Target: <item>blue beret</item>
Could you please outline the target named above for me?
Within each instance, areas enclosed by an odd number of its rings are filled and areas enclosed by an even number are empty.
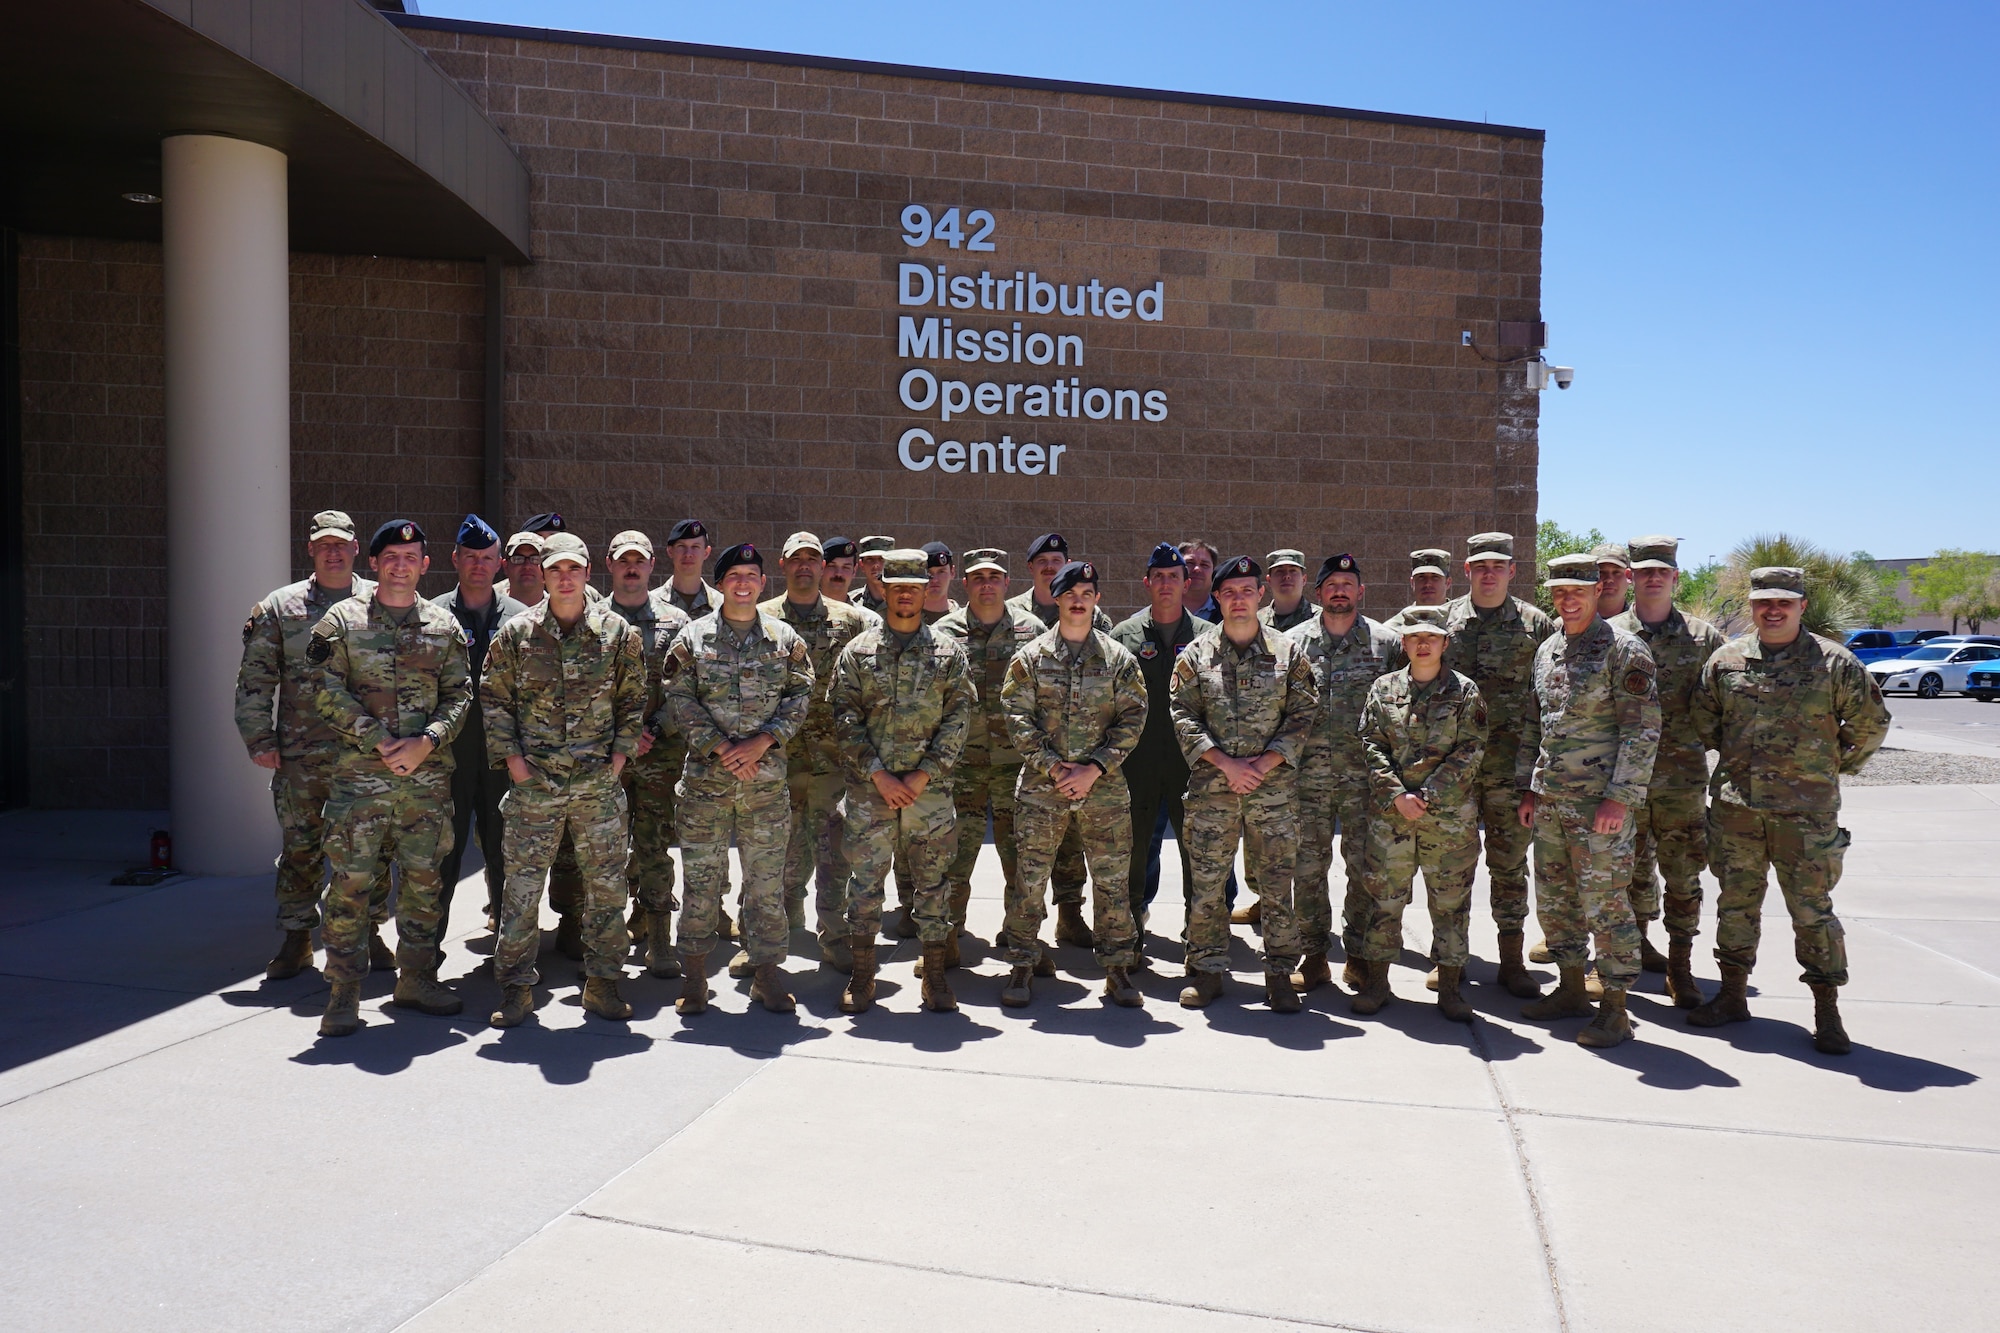
[[[1069,561],[1054,577],[1050,586],[1051,594],[1058,596],[1086,582],[1094,589],[1098,586],[1098,574],[1094,564],[1086,561]]]
[[[532,516],[524,524],[522,530],[545,535],[554,532],[567,531],[565,520],[560,513],[553,511]]]
[[[761,571],[764,567],[763,557],[753,543],[741,543],[725,550],[715,558],[713,573],[718,580],[728,569],[741,565],[751,566]]]
[[[1230,579],[1242,578],[1261,579],[1264,571],[1255,559],[1247,555],[1242,555],[1234,558],[1217,567],[1212,578],[1212,586],[1218,586]]]
[[[425,543],[427,539],[421,526],[409,519],[392,519],[380,526],[373,535],[369,547],[369,556],[378,556],[385,547],[394,544]]]
[[[1175,568],[1185,571],[1187,567],[1185,557],[1173,543],[1163,542],[1155,546],[1148,559],[1147,570]]]
[[[459,547],[470,550],[482,550],[498,545],[500,535],[477,514],[467,514],[457,532],[456,543]]]
[[[1031,561],[1040,555],[1051,552],[1067,556],[1068,548],[1066,540],[1060,533],[1052,532],[1037,537],[1028,547],[1026,558]]]
[[[825,540],[822,545],[822,555],[824,559],[829,560],[840,558],[853,558],[857,556],[856,544],[853,539],[843,536],[834,536]]]
[[[693,539],[708,540],[708,533],[704,525],[698,520],[689,518],[678,521],[670,530],[666,539],[668,544],[680,541]]]
[[[1315,582],[1316,586],[1334,573],[1351,573],[1359,580],[1361,576],[1357,563],[1350,553],[1342,553],[1325,558],[1321,565]]]
[[[936,569],[954,564],[953,552],[945,543],[934,541],[926,544],[921,548],[926,557],[927,568]]]

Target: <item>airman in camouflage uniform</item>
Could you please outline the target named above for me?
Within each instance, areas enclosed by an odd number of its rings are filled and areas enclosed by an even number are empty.
[[[1136,659],[1104,631],[1090,627],[1098,596],[1098,570],[1089,562],[1069,562],[1050,586],[1064,610],[1060,623],[1020,650],[1009,664],[1001,697],[1006,723],[1022,760],[1018,790],[1020,878],[1007,894],[1003,939],[1012,974],[1001,999],[1013,1007],[1029,1003],[1032,972],[1043,954],[1038,934],[1045,916],[1044,895],[1056,850],[1069,828],[1079,829],[1092,886],[1096,959],[1107,970],[1105,995],[1127,1008],[1142,1002],[1126,975],[1137,960],[1138,932],[1129,890],[1132,835],[1129,796],[1121,769],[1144,730],[1149,701]]]
[[[1654,661],[1662,714],[1662,735],[1644,808],[1632,811],[1637,826],[1630,900],[1641,932],[1641,963],[1647,970],[1667,972],[1669,991],[1678,1007],[1693,1008],[1701,999],[1690,969],[1692,942],[1698,932],[1702,894],[1700,871],[1706,866],[1705,791],[1708,775],[1705,746],[1693,727],[1690,700],[1703,665],[1727,638],[1708,622],[1684,614],[1670,603],[1677,572],[1677,540],[1663,535],[1636,538],[1628,547],[1634,578],[1640,585],[1640,604],[1609,619],[1613,627],[1630,633],[1645,643]],[[1654,869],[1656,861],[1665,878],[1665,911],[1670,957],[1660,958],[1646,935],[1647,923],[1661,916],[1661,886]],[[1651,625],[1641,618],[1641,606],[1652,582],[1664,583],[1665,618]]]
[[[1876,684],[1850,651],[1800,626],[1806,602],[1806,574],[1795,567],[1764,567],[1752,570],[1750,598],[1755,631],[1731,640],[1703,666],[1689,705],[1695,733],[1720,755],[1710,783],[1709,856],[1719,878],[1716,956],[1722,968],[1722,989],[1714,999],[1690,1012],[1689,1023],[1706,1027],[1748,1020],[1747,980],[1755,965],[1768,867],[1773,868],[1794,927],[1796,957],[1816,1001],[1815,1047],[1826,1054],[1844,1054],[1851,1048],[1837,1010],[1837,991],[1849,979],[1843,931],[1830,903],[1851,837],[1838,823],[1840,775],[1857,773],[1885,740],[1891,721]]]
[[[729,884],[729,844],[734,836],[741,866],[740,919],[743,958],[731,961],[735,975],[753,974],[752,996],[772,1012],[789,1012],[796,1006],[779,969],[788,949],[783,880],[793,807],[787,780],[787,747],[806,722],[814,691],[813,665],[807,645],[786,623],[757,609],[756,599],[764,587],[762,554],[747,543],[719,554],[714,569],[724,597],[721,609],[688,625],[671,647],[666,663],[665,710],[687,741],[687,756],[678,790],[678,820],[688,887],[678,935],[686,975],[677,1010],[686,1016],[706,1009],[706,958],[720,938],[720,909]]]
[[[640,634],[604,603],[584,599],[590,565],[588,550],[575,535],[563,532],[546,539],[543,562],[549,596],[499,629],[490,645],[480,693],[491,762],[508,768],[513,784],[504,800],[506,883],[493,972],[506,993],[492,1025],[514,1027],[533,1010],[542,887],[565,833],[569,833],[583,882],[580,921],[586,980],[582,1003],[586,1010],[620,1022],[632,1012],[616,991],[629,943],[624,914],[628,803],[620,780],[623,768],[638,752],[648,692]]]
[[[956,816],[950,780],[977,712],[964,649],[922,622],[922,595],[928,580],[923,552],[897,549],[884,557],[885,624],[866,628],[839,654],[830,699],[847,779],[844,838],[850,866],[847,920],[853,962],[851,980],[841,1002],[843,1012],[861,1013],[873,1002],[876,937],[880,930],[884,888],[892,861],[908,868],[914,920],[923,944],[923,1002],[934,1011],[957,1008],[946,977],[946,947],[954,932],[943,878],[956,846]]]
[[[440,862],[452,845],[451,743],[462,728],[473,694],[467,637],[449,610],[416,594],[417,582],[428,565],[422,529],[411,521],[391,520],[371,540],[370,555],[383,582],[368,595],[335,604],[314,628],[306,657],[321,670],[315,708],[338,740],[326,814],[325,849],[332,871],[323,930],[326,978],[334,984],[321,1030],[327,1036],[348,1035],[358,1028],[359,983],[367,974],[368,899],[381,865],[393,860],[401,869],[397,916],[399,974],[393,1003],[433,1014],[457,1014],[463,1005],[436,977],[441,889]]]
[[[886,553],[897,547],[894,538],[884,535],[869,535],[861,538],[857,545],[857,565],[862,584],[850,594],[850,603],[879,616],[883,611],[885,603],[881,583],[881,572]]]
[[[1478,857],[1476,778],[1483,757],[1487,716],[1476,686],[1462,674],[1440,668],[1447,636],[1445,612],[1439,607],[1409,607],[1401,615],[1401,638],[1417,668],[1403,667],[1371,682],[1359,728],[1371,789],[1364,888],[1370,905],[1353,951],[1361,960],[1363,973],[1352,1006],[1356,1013],[1373,1014],[1390,998],[1389,967],[1401,953],[1403,915],[1410,901],[1417,872],[1422,869],[1440,975],[1438,1008],[1452,1021],[1469,1022],[1473,1014],[1459,992],[1468,956],[1469,899]],[[1426,670],[1429,679],[1418,680],[1415,670]]]
[[[1597,569],[1591,555],[1577,554],[1552,559],[1547,582],[1562,618],[1562,634],[1549,636],[1534,658],[1534,686],[1539,709],[1526,734],[1537,756],[1519,777],[1532,793],[1520,805],[1521,816],[1532,819],[1536,837],[1537,915],[1562,979],[1556,993],[1523,1008],[1524,1018],[1555,1018],[1592,1013],[1583,975],[1593,938],[1604,996],[1594,1022],[1577,1039],[1586,1046],[1609,1047],[1631,1036],[1624,996],[1640,970],[1637,925],[1628,899],[1637,810],[1643,810],[1659,740],[1661,718],[1653,661],[1642,642],[1604,621],[1596,612]]]
[[[1318,619],[1320,609],[1304,587],[1306,571],[1303,552],[1295,549],[1279,549],[1266,556],[1266,581],[1271,600],[1258,611],[1259,622],[1285,633]],[[1281,601],[1288,603],[1281,609]]]
[[[1411,569],[1409,579],[1410,594],[1409,606],[1382,623],[1393,632],[1400,633],[1405,623],[1405,611],[1415,607],[1445,606],[1449,601],[1451,553],[1443,548],[1421,548],[1410,553]]]
[[[1556,630],[1549,617],[1532,604],[1505,593],[1514,568],[1513,536],[1489,531],[1471,537],[1464,568],[1475,589],[1447,605],[1447,625],[1452,637],[1445,665],[1474,681],[1488,709],[1489,732],[1477,788],[1492,913],[1499,937],[1500,983],[1516,996],[1526,998],[1540,994],[1522,958],[1523,928],[1528,912],[1528,851],[1533,838],[1516,814],[1536,752],[1528,736],[1536,708],[1532,667],[1537,647]]]
[[[316,568],[313,577],[277,589],[253,607],[243,627],[244,644],[235,697],[235,719],[252,761],[274,771],[270,786],[282,837],[276,869],[277,922],[285,941],[266,969],[270,979],[287,979],[312,964],[311,930],[319,923],[319,902],[327,865],[323,850],[324,816],[337,746],[335,736],[315,709],[320,670],[305,658],[312,630],[329,609],[348,598],[368,596],[376,585],[351,573],[357,550],[353,522],[344,512],[329,510],[313,515],[307,544]],[[386,864],[379,868],[370,896],[370,918],[377,926],[385,919],[390,880]],[[379,967],[393,963],[378,935],[370,933],[371,956]]]
[[[1290,976],[1299,959],[1299,932],[1293,904],[1292,877],[1297,854],[1297,767],[1313,725],[1318,703],[1310,663],[1289,639],[1254,620],[1262,570],[1247,556],[1228,561],[1215,572],[1214,594],[1225,618],[1219,630],[1199,637],[1178,657],[1172,677],[1172,711],[1177,736],[1191,769],[1186,814],[1194,879],[1188,927],[1187,965],[1192,984],[1180,995],[1184,1007],[1203,1007],[1220,995],[1230,947],[1229,913],[1224,888],[1239,841],[1245,846],[1246,868],[1254,864],[1260,903],[1267,998],[1275,1010],[1290,1012],[1300,1007]]]
[[[1321,612],[1286,633],[1312,668],[1318,695],[1317,715],[1299,767],[1299,851],[1295,869],[1294,900],[1302,934],[1303,964],[1293,983],[1308,992],[1331,980],[1327,959],[1333,923],[1328,881],[1336,832],[1339,836],[1346,880],[1341,937],[1345,952],[1354,960],[1373,909],[1364,876],[1370,814],[1368,762],[1358,726],[1371,684],[1401,660],[1400,637],[1358,611],[1365,589],[1354,557],[1344,553],[1323,561],[1315,587]]]

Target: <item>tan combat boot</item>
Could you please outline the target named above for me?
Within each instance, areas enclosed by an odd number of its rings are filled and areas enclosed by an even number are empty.
[[[1036,960],[1032,966],[1034,976],[1041,978],[1053,978],[1058,974],[1053,960],[1048,950],[1040,947],[1037,942],[1037,955]]]
[[[1253,899],[1244,906],[1233,909],[1230,914],[1231,925],[1257,925],[1261,923],[1261,899]]]
[[[573,911],[560,914],[555,943],[556,950],[563,956],[573,961],[582,962],[584,957],[579,915]]]
[[[1434,993],[1438,991],[1440,986],[1440,974],[1439,967],[1433,957],[1431,967],[1425,976],[1425,989]]]
[[[438,982],[434,967],[425,969],[405,968],[399,972],[391,1002],[398,1007],[411,1009],[434,1016],[447,1016],[461,1013],[464,1004],[458,995]]]
[[[1198,1009],[1204,1008],[1223,994],[1225,977],[1220,972],[1196,971],[1189,978],[1190,984],[1180,992],[1179,1003],[1183,1008]]]
[[[1606,993],[1606,989],[1593,961],[1586,969],[1584,981],[1586,996],[1594,1002],[1601,1000]]]
[[[1604,992],[1595,1018],[1577,1034],[1576,1041],[1587,1048],[1608,1049],[1633,1038],[1632,1026],[1626,1010],[1626,990],[1609,986]]]
[[[1691,972],[1692,939],[1670,938],[1667,977],[1668,992],[1676,1007],[1687,1009],[1695,1008],[1703,1002],[1703,996]]]
[[[697,1015],[705,1012],[710,993],[706,978],[706,955],[689,955],[683,961],[683,988],[675,1003],[675,1011],[683,1017]]]
[[[593,1013],[609,1021],[622,1022],[629,1020],[633,1012],[631,1005],[620,997],[617,979],[606,977],[587,977],[581,996],[581,1007],[588,1012]]]
[[[734,980],[741,980],[751,977],[756,969],[746,950],[738,949],[731,958],[727,968],[727,975]]]
[[[642,905],[635,900],[627,920],[628,935],[635,944],[647,938],[649,929],[648,914]]]
[[[907,904],[898,908],[893,924],[893,932],[897,937],[905,939],[916,938],[920,932],[914,919],[911,907]]]
[[[1003,1006],[1013,1008],[1025,1007],[1032,1001],[1032,981],[1035,968],[1027,965],[1013,966],[999,997]]]
[[[1718,1027],[1728,1023],[1750,1021],[1752,1016],[1747,1004],[1748,970],[1724,962],[1720,965],[1721,987],[1715,997],[1689,1011],[1686,1021],[1692,1026],[1706,1028]]]
[[[289,979],[312,966],[313,954],[310,930],[287,930],[279,950],[267,965],[266,973],[267,979],[276,980]]]
[[[823,963],[842,973],[851,973],[856,964],[853,940],[867,939],[870,960],[874,958],[874,941],[872,936],[857,937],[836,937],[821,943],[820,950]]]
[[[943,958],[944,966],[948,969],[955,969],[962,965],[959,937],[959,932],[953,928],[948,934],[943,946]]]
[[[948,982],[945,961],[945,946],[941,943],[925,943],[923,951],[922,1003],[933,1012],[955,1012],[959,1006]]]
[[[1641,969],[1653,973],[1666,973],[1669,968],[1669,960],[1653,945],[1648,933],[1649,922],[1639,922]]]
[[[1342,975],[1342,983],[1351,991],[1358,991],[1367,984],[1367,973],[1364,961],[1350,953],[1346,959]]]
[[[669,979],[682,975],[678,952],[673,943],[669,912],[647,912],[644,917],[646,932],[646,964],[648,972],[654,977]]]
[[[1473,1009],[1463,1000],[1461,992],[1463,967],[1441,965],[1439,971],[1438,1007],[1442,1016],[1451,1021],[1469,1024],[1473,1018]]]
[[[1522,957],[1523,934],[1519,931],[1501,933],[1498,937],[1499,957],[1497,980],[1500,985],[1516,998],[1533,999],[1541,995],[1540,986],[1528,972]]]
[[[1554,960],[1546,939],[1538,941],[1526,954],[1527,961],[1540,965],[1550,965]]]
[[[872,1006],[876,987],[877,959],[876,944],[873,936],[854,935],[845,944],[849,960],[850,981],[843,991],[839,1005],[841,1012],[848,1014],[862,1014]]]
[[[1809,983],[1815,1002],[1815,1031],[1813,1041],[1815,1049],[1825,1055],[1845,1055],[1851,1052],[1851,1042],[1844,1028],[1837,1006],[1838,987],[1829,984]]]
[[[350,1035],[361,1027],[359,1017],[360,985],[359,981],[337,981],[332,984],[331,992],[319,1029],[319,1035],[323,1037],[338,1037]]]
[[[1596,1013],[1586,990],[1583,965],[1559,965],[1559,985],[1548,996],[1523,1006],[1520,1013],[1523,1018],[1536,1021],[1572,1017],[1588,1017]]]
[[[1083,917],[1081,905],[1076,903],[1064,903],[1058,905],[1055,939],[1058,945],[1069,945],[1090,950],[1095,947],[1094,935]]]
[[[1350,1001],[1350,1012],[1364,1016],[1376,1014],[1394,997],[1389,982],[1391,963],[1362,959],[1363,984]]]
[[[1106,969],[1104,996],[1120,1007],[1142,1007],[1144,997],[1130,982],[1127,968],[1109,965]]]
[[[367,948],[371,971],[393,971],[396,967],[396,958],[395,953],[382,938],[379,925],[371,928]]]
[[[504,988],[502,1007],[489,1015],[489,1025],[496,1028],[511,1028],[521,1024],[536,1006],[532,987],[525,985],[511,985]]]
[[[1309,993],[1321,986],[1331,983],[1332,976],[1325,949],[1306,954],[1303,958],[1299,971],[1293,974],[1291,982],[1299,993]]]
[[[771,1013],[791,1013],[796,1011],[796,1000],[787,986],[785,973],[777,962],[769,962],[756,966],[749,996]]]
[[[1265,975],[1267,1004],[1274,1013],[1298,1013],[1302,1007],[1300,998],[1292,983],[1292,975],[1289,969],[1267,970]]]

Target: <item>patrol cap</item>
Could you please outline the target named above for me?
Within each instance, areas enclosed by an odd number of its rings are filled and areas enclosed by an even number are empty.
[[[1174,568],[1185,571],[1187,567],[1185,557],[1174,544],[1166,542],[1158,543],[1149,556],[1147,563],[1147,570]]]
[[[1409,553],[1411,564],[1410,573],[1413,577],[1420,574],[1429,574],[1448,577],[1451,559],[1450,552],[1442,548],[1422,548]]]
[[[1660,535],[1649,535],[1633,539],[1628,546],[1632,569],[1651,568],[1678,569],[1677,559],[1678,539],[1670,536]]]
[[[650,540],[644,533],[636,530],[625,530],[613,537],[609,549],[609,558],[616,560],[628,551],[637,551],[649,558],[654,557],[654,549]]]
[[[1357,563],[1350,553],[1341,553],[1326,558],[1319,568],[1315,584],[1315,588],[1336,572],[1352,574],[1359,580],[1361,576]]]
[[[564,531],[551,534],[542,540],[542,563],[545,568],[567,561],[585,569],[589,569],[590,557],[586,544],[576,535]]]
[[[754,544],[745,542],[728,548],[715,557],[713,572],[718,581],[727,570],[740,566],[754,567],[761,572],[764,567],[763,555]]]
[[[821,545],[821,553],[824,559],[829,560],[841,558],[854,558],[857,554],[856,544],[852,539],[842,536],[835,536],[827,539]]]
[[[697,539],[707,542],[709,535],[706,528],[699,520],[690,518],[677,521],[669,532],[667,538],[668,544],[684,540]]]
[[[354,522],[346,512],[337,510],[326,510],[313,514],[307,542],[315,541],[324,536],[332,536],[355,541],[357,536]]]
[[[497,545],[499,541],[498,533],[478,515],[468,513],[461,524],[456,535],[456,546],[468,550],[484,550]]]
[[[1552,588],[1570,586],[1595,586],[1598,580],[1597,558],[1591,553],[1573,553],[1554,557],[1549,562],[1545,586]]]
[[[895,543],[892,537],[884,535],[869,535],[860,539],[857,548],[857,556],[884,555],[895,548]]]
[[[512,555],[525,546],[531,549],[538,556],[543,552],[544,542],[540,535],[531,531],[519,531],[510,537],[504,549],[507,555]]]
[[[1411,606],[1401,611],[1399,632],[1402,637],[1408,637],[1414,634],[1432,634],[1442,637],[1448,637],[1446,608],[1434,606]]]
[[[1748,600],[1760,600],[1801,598],[1806,595],[1805,572],[1801,567],[1757,567],[1751,571]]]
[[[1624,543],[1608,542],[1595,546],[1590,554],[1598,564],[1612,563],[1627,569],[1631,568],[1631,558]]]
[[[1031,562],[1042,554],[1053,553],[1067,556],[1069,548],[1066,540],[1059,532],[1049,532],[1035,538],[1028,547],[1026,558]]]
[[[524,528],[539,533],[548,533],[567,531],[566,523],[562,515],[558,512],[551,511],[530,517],[524,524]]]
[[[782,558],[789,558],[801,551],[809,551],[824,558],[824,547],[816,535],[807,531],[798,531],[787,537],[782,547]]]
[[[976,548],[965,553],[966,565],[964,573],[968,575],[986,569],[996,570],[1004,575],[1008,573],[1006,551],[996,548]]]
[[[948,545],[937,541],[925,543],[921,550],[926,559],[927,568],[933,569],[951,566],[954,562],[954,556]]]
[[[900,548],[885,551],[881,582],[886,585],[899,584],[929,585],[927,553],[919,549]]]
[[[1262,580],[1263,572],[1256,560],[1246,555],[1241,555],[1227,561],[1216,568],[1212,580],[1212,586],[1219,588],[1221,584],[1228,580],[1238,578],[1248,578]]]
[[[1302,552],[1294,549],[1281,549],[1270,552],[1265,559],[1266,572],[1272,571],[1282,566],[1298,567],[1302,572],[1305,568],[1305,559]]]
[[[1468,553],[1466,558],[1468,563],[1484,559],[1514,560],[1514,540],[1511,534],[1496,531],[1475,534],[1468,541]]]
[[[1050,586],[1051,595],[1058,596],[1082,584],[1088,584],[1094,591],[1098,586],[1098,574],[1094,563],[1086,561],[1069,561],[1054,576]]]
[[[371,537],[368,552],[371,557],[379,555],[384,548],[393,544],[426,543],[426,537],[420,525],[409,519],[391,519],[380,526]]]

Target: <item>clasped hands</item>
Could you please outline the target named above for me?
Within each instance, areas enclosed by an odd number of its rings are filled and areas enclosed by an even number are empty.
[[[1226,754],[1217,746],[1204,752],[1202,757],[1223,772],[1230,790],[1237,795],[1249,795],[1259,789],[1268,775],[1285,761],[1276,751],[1266,751],[1251,759],[1237,759]]]

